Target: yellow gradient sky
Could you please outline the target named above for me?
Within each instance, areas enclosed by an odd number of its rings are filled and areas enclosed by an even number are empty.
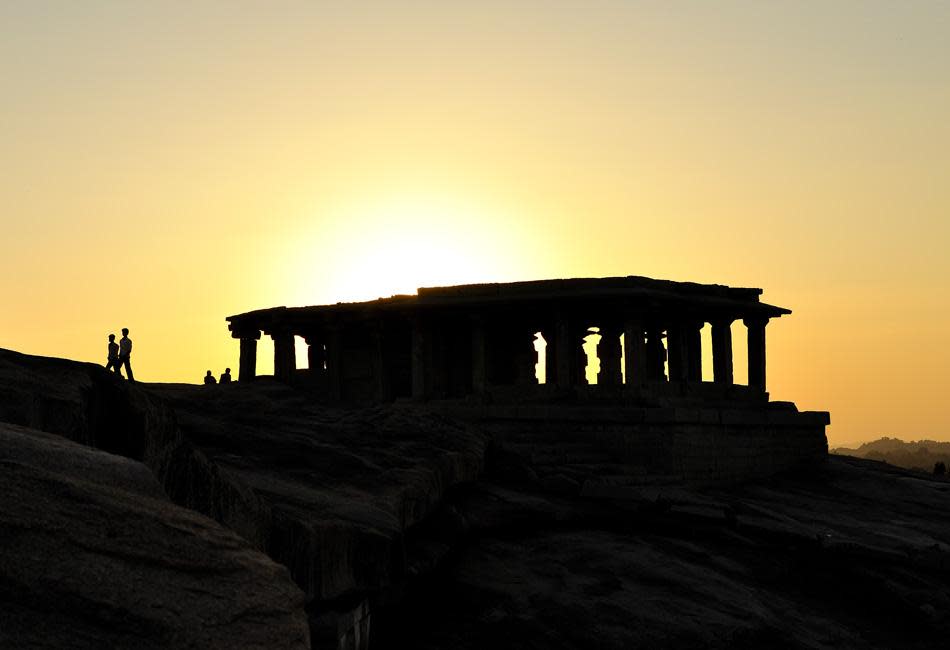
[[[764,300],[795,310],[769,327],[769,382],[773,397],[832,412],[831,445],[884,436],[950,439],[950,254],[950,2],[468,2],[30,2],[0,3],[0,348],[104,362],[106,334],[131,327],[136,375],[147,381],[199,381],[205,370],[237,365],[237,344],[227,332],[224,316],[256,308],[368,298],[448,283],[630,274],[765,288]]]

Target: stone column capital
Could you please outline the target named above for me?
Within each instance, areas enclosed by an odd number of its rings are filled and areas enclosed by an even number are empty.
[[[768,316],[752,316],[743,318],[743,322],[746,327],[750,328],[755,327],[759,327],[763,328],[767,326],[770,320]]]
[[[619,320],[614,321],[606,321],[602,322],[598,325],[600,336],[618,336],[623,333],[624,329],[623,322]]]
[[[687,326],[692,330],[698,331],[703,329],[706,325],[706,321],[700,320],[692,320],[688,322]]]
[[[295,336],[295,332],[289,328],[275,328],[269,332],[269,336],[275,341],[279,339],[288,338],[288,337],[292,338]]]
[[[248,339],[259,340],[261,337],[261,330],[255,326],[243,325],[235,323],[230,323],[228,327],[231,332],[231,337],[237,339]]]

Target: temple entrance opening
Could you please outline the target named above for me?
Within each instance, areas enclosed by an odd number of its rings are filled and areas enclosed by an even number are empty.
[[[733,351],[733,363],[734,383],[740,385],[748,385],[748,357],[747,350],[748,342],[747,327],[740,321],[736,321],[731,324]]]
[[[713,382],[714,376],[712,334],[712,329],[710,323],[704,323],[700,331],[701,343],[702,374],[701,378],[703,382]]]
[[[257,343],[257,374],[264,376],[274,376],[274,343],[270,336],[263,336]]]
[[[660,364],[660,374],[659,379],[662,381],[666,381],[670,378],[669,365],[669,351],[668,342],[669,340],[666,332],[663,332],[659,335],[661,336],[659,353],[662,360]]]
[[[548,344],[541,331],[534,333],[534,339],[533,343],[536,355],[537,361],[535,365],[535,376],[538,384],[547,384],[547,348]]]
[[[620,347],[621,351],[620,362],[621,379],[621,383],[625,384],[627,383],[626,370],[626,350],[627,348],[626,343],[625,334],[620,334]]]
[[[298,369],[310,369],[309,354],[309,347],[303,337],[299,336],[294,336],[294,354],[296,362],[295,367]]]
[[[585,367],[584,376],[587,384],[594,385],[598,384],[598,374],[600,373],[601,365],[598,355],[598,346],[601,341],[600,327],[591,327],[587,329],[587,333],[583,340],[583,348],[585,355]]]

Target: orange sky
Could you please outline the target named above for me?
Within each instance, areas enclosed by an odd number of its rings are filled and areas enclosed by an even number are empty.
[[[769,327],[769,384],[773,397],[832,412],[831,445],[886,435],[950,440],[950,350],[943,344],[950,316],[950,38],[950,4],[932,2],[743,3],[611,2],[348,3],[343,9],[310,2],[260,3],[37,2],[0,5],[0,217],[2,224],[0,346],[33,353],[102,362],[107,333],[131,328],[136,375],[145,381],[199,381],[205,370],[237,365],[237,350],[223,317],[254,308],[368,298],[444,283],[631,274],[765,288],[764,300],[795,311]]]

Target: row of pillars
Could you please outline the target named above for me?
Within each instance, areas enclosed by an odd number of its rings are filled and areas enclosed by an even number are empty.
[[[275,378],[286,381],[292,377],[296,367],[295,334],[291,333],[275,333],[271,335],[274,343],[274,374]],[[256,378],[257,352],[257,343],[261,336],[260,330],[242,330],[231,335],[240,340],[240,353],[238,381],[248,381]],[[317,354],[316,346],[311,346],[309,351],[311,368],[321,367],[324,360],[315,358]],[[314,364],[318,362],[320,366]]]
[[[619,325],[606,325],[599,328],[601,338],[597,351],[600,362],[599,385],[622,385],[624,373],[628,385],[641,385],[648,382],[665,380],[664,365],[668,361],[669,381],[702,381],[701,329],[705,323],[697,321],[682,321],[666,327],[667,349],[662,344],[663,330],[656,326],[645,326],[641,321],[631,318]],[[571,386],[585,383],[586,356],[582,348],[587,329],[579,330],[566,316],[555,318],[554,328],[541,331],[548,344],[546,350],[547,383],[563,386]],[[429,349],[434,331],[425,319],[413,319],[411,343],[412,396],[426,396],[433,380]],[[331,398],[339,398],[339,390],[340,360],[339,329],[331,329],[325,342],[307,336],[309,363],[311,369],[328,368]],[[766,347],[765,330],[768,318],[743,320],[748,332],[748,386],[762,391],[766,390]],[[714,383],[726,385],[734,384],[731,321],[720,320],[711,322]],[[491,349],[484,320],[474,316],[471,321],[472,387],[475,393],[487,389]],[[274,343],[274,372],[277,379],[288,381],[293,377],[296,365],[294,333],[290,332],[271,333]],[[233,336],[240,339],[239,381],[248,381],[256,376],[257,342],[262,334],[259,330],[236,331]],[[533,383],[535,358],[532,333],[520,345],[509,348],[515,356],[515,383]],[[380,372],[380,394],[385,396],[385,373]],[[383,356],[381,336],[375,336],[378,355]],[[621,351],[621,333],[625,349]],[[621,373],[621,359],[625,367]]]
[[[610,325],[599,327],[600,340],[597,350],[600,366],[597,384],[616,385],[623,383],[623,373],[628,384],[635,385],[666,379],[664,365],[668,361],[669,381],[702,381],[701,329],[705,323],[696,321],[682,321],[666,328],[667,349],[662,344],[663,330],[658,327],[649,327],[634,319],[628,319],[622,326]],[[585,361],[582,345],[588,330],[577,332],[564,317],[557,321],[553,333],[541,331],[548,344],[546,359],[548,382],[564,386],[582,383]],[[768,318],[743,320],[748,330],[748,386],[766,391],[766,349],[765,330]],[[731,320],[718,320],[711,323],[714,383],[728,385],[734,384]],[[621,333],[625,350],[621,351]],[[621,359],[625,367],[621,373]]]
[[[664,331],[658,327],[645,327],[640,321],[629,319],[621,326],[602,326],[598,329],[601,336],[597,351],[600,362],[598,385],[621,385],[624,373],[630,386],[666,380],[665,365],[669,361],[669,382],[702,381],[701,322],[684,321],[667,327],[668,355],[662,341]],[[587,359],[582,346],[588,329],[579,329],[568,317],[556,318],[552,328],[540,331],[546,342],[546,382],[563,387],[584,384]],[[765,330],[768,318],[743,320],[748,332],[748,386],[765,392],[766,388],[766,367]],[[731,320],[712,321],[713,363],[714,382],[723,385],[734,384]],[[491,363],[490,354],[499,352],[491,349],[483,319],[473,318],[472,323],[472,389],[479,393],[488,387],[488,368]],[[413,396],[426,396],[434,368],[427,364],[426,345],[431,332],[421,320],[414,323],[412,348]],[[533,334],[524,328],[505,331],[506,337],[517,337],[519,345],[505,348],[513,351],[514,384],[535,384]],[[621,349],[621,333],[626,350]]]
[[[308,347],[308,367],[313,370],[327,369],[327,384],[331,400],[339,400],[342,395],[342,351],[340,343],[342,335],[342,327],[330,327],[322,336],[303,335]],[[296,351],[295,332],[279,330],[270,334],[274,347],[274,378],[288,383],[293,379],[296,369]],[[261,331],[240,329],[231,335],[240,339],[239,381],[250,381],[256,377],[257,353],[257,344],[261,336]],[[381,397],[386,395],[384,373],[380,373]],[[375,336],[377,353],[381,353],[381,337]]]

